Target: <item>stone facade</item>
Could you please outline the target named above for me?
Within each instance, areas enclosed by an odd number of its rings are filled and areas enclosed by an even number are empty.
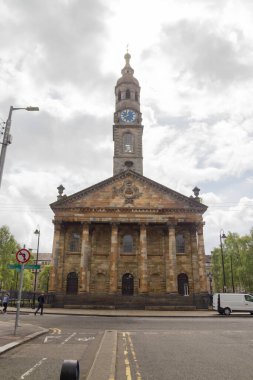
[[[167,188],[131,170],[127,170],[90,188],[68,197],[63,197],[51,205],[55,215],[55,233],[53,253],[54,261],[54,272],[51,279],[51,290],[62,292],[67,292],[67,282],[69,273],[76,273],[78,284],[77,292],[120,294],[125,291],[123,282],[125,274],[131,274],[132,278],[133,294],[154,293],[177,293],[181,274],[185,275],[183,294],[187,292],[194,293],[206,292],[205,259],[203,237],[203,227],[202,214],[207,208],[194,198],[186,197]]]
[[[182,195],[142,175],[142,131],[140,107],[140,88],[138,82],[133,76],[133,70],[129,64],[130,54],[125,55],[126,63],[115,89],[116,105],[113,130],[114,142],[114,176],[70,196],[63,195],[63,188],[59,187],[58,200],[51,204],[54,215],[53,269],[50,280],[50,290],[59,294],[152,295],[180,294],[184,295],[206,293],[207,288],[203,231],[203,215],[207,207],[201,203],[195,188],[195,198]],[[130,149],[124,149],[124,133],[130,134]]]

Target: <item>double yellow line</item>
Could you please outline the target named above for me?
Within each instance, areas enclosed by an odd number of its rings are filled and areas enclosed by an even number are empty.
[[[123,332],[123,338],[124,358],[126,377],[127,380],[132,380],[131,370],[130,357],[131,356],[134,367],[133,372],[134,370],[136,380],[142,380],[140,369],[137,359],[132,340],[129,332]]]

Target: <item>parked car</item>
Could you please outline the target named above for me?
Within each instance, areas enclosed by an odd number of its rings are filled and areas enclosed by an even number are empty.
[[[218,310],[219,314],[228,316],[233,312],[248,312],[253,315],[253,296],[249,294],[233,293],[215,293],[213,296],[213,310]]]

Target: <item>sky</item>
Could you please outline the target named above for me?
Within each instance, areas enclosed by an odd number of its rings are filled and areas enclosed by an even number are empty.
[[[124,65],[127,46],[131,55],[131,63],[141,87],[141,109],[144,127],[143,144],[143,175],[187,196],[193,195],[192,189],[198,185],[203,203],[209,207],[204,215],[206,255],[219,245],[220,231],[248,234],[253,225],[253,46],[253,0],[23,0],[1,0],[0,5],[0,126],[2,133],[11,107],[38,106],[40,112],[13,111],[11,128],[12,144],[8,145],[0,193],[0,226],[7,225],[19,244],[36,250],[38,241],[34,231],[40,228],[40,252],[51,252],[53,240],[53,213],[48,205],[57,199],[57,188],[61,183],[65,188],[65,194],[70,195],[113,176],[113,150],[112,129],[115,106],[114,87]]]

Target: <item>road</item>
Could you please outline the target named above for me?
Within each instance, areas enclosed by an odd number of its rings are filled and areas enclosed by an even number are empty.
[[[252,355],[253,351],[253,320],[252,316],[239,317],[235,316],[211,318],[146,318],[100,317],[67,316],[47,315],[35,317],[31,314],[21,316],[20,323],[34,323],[50,329],[49,333],[33,340],[10,351],[1,356],[1,379],[6,380],[18,379],[22,380],[58,380],[62,364],[64,359],[79,359],[81,374],[80,379],[95,380],[109,379],[114,380],[167,380],[229,379],[233,380],[244,379],[252,379],[253,367]],[[115,376],[113,369],[116,365]]]

